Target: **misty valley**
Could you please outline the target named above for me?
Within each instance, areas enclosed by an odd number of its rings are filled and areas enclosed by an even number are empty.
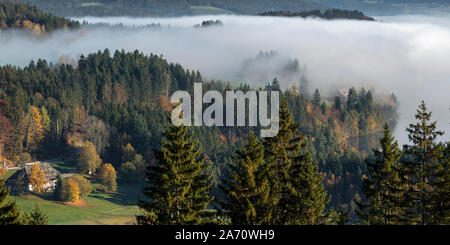
[[[387,1],[319,1],[267,0],[231,1],[213,0],[159,1],[63,1],[36,0],[32,1],[0,1],[0,224],[35,225],[351,225],[450,225],[450,67],[450,14],[445,0],[423,5],[417,1],[394,3]],[[205,241],[207,232],[182,230],[177,239],[191,239],[192,233]],[[263,102],[264,108],[251,103]]]

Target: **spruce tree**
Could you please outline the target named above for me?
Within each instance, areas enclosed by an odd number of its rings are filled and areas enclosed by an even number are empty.
[[[201,224],[201,216],[212,199],[209,195],[211,188],[209,181],[210,176],[207,172],[208,165],[205,161],[198,146],[198,141],[193,139],[193,133],[188,132],[187,126],[179,126],[169,125],[169,127],[163,134],[163,138],[161,142],[161,150],[156,150],[155,155],[158,161],[157,167],[148,166],[146,182],[148,186],[142,189],[143,193],[150,200],[139,200],[139,207],[144,210],[144,215],[137,216],[137,223],[142,225],[151,224],[176,224],[180,225],[189,224]]]
[[[450,225],[450,142],[447,142],[447,146],[443,155],[440,159],[439,169],[434,182],[435,186],[435,190],[432,194],[431,201],[432,199],[432,208],[431,215],[429,223],[437,225]]]
[[[265,160],[268,166],[268,175],[271,188],[270,193],[270,203],[268,208],[272,215],[271,224],[317,224],[322,222],[323,214],[325,206],[328,202],[327,194],[324,188],[320,174],[309,153],[306,149],[306,144],[304,141],[304,137],[299,130],[299,124],[293,122],[293,118],[287,107],[287,103],[284,100],[281,104],[279,120],[280,120],[280,127],[278,135],[274,137],[266,138],[264,143]]]
[[[403,218],[404,210],[401,205],[402,199],[406,190],[404,182],[402,178],[401,171],[402,166],[400,162],[401,153],[397,142],[392,135],[389,127],[386,123],[384,126],[384,136],[380,140],[380,149],[373,149],[374,159],[373,163],[367,159],[366,163],[368,172],[368,176],[363,179],[363,184],[362,191],[366,198],[365,202],[355,201],[358,207],[357,213],[362,223],[373,224],[381,224],[385,225],[392,224],[401,224]]]
[[[317,109],[321,104],[321,97],[320,93],[318,89],[317,88],[314,92],[312,102],[312,103]]]
[[[428,111],[423,100],[415,116],[417,122],[409,125],[407,129],[409,141],[411,142],[411,145],[404,145],[406,174],[408,177],[409,190],[405,199],[405,206],[409,208],[407,218],[409,224],[429,224],[437,209],[436,204],[433,199],[436,196],[432,193],[438,190],[439,183],[439,176],[443,170],[442,166],[443,162],[441,161],[444,151],[442,144],[436,144],[437,137],[441,136],[445,133],[436,129],[436,122],[429,123],[432,113]]]
[[[19,225],[22,223],[21,212],[20,210],[14,201],[7,201],[7,198],[9,194],[9,192],[5,184],[4,180],[0,180],[0,225]]]
[[[275,77],[270,85],[271,85],[270,87],[272,91],[280,91],[281,89],[280,83],[277,77]]]
[[[26,224],[29,225],[47,225],[48,223],[48,218],[46,214],[42,212],[42,211],[37,203],[36,203],[32,211],[26,216],[28,217],[27,220]]]
[[[267,177],[266,166],[264,160],[264,153],[262,145],[251,130],[247,143],[242,150],[236,149],[234,159],[234,164],[228,164],[229,170],[226,181],[224,180],[225,185],[221,186],[226,196],[226,201],[220,204],[231,219],[232,224],[239,225],[257,225],[270,223],[271,213],[267,211],[270,189],[269,182]]]

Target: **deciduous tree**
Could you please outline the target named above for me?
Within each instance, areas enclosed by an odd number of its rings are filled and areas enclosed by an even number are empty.
[[[106,191],[108,191],[115,192],[117,188],[117,184],[116,179],[117,178],[115,169],[114,168],[111,164],[107,163],[104,163],[100,168],[99,174],[98,175],[99,179],[105,190]]]
[[[95,146],[90,142],[88,141],[82,146],[80,150],[80,154],[78,159],[77,166],[80,173],[89,174],[94,174],[100,166],[101,162],[101,160],[98,154],[97,154]]]
[[[39,195],[45,192],[46,176],[45,171],[40,169],[40,165],[38,164],[34,164],[31,169],[30,174],[28,177],[30,183],[33,189],[33,192]]]

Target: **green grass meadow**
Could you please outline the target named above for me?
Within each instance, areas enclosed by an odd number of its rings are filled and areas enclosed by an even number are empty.
[[[79,207],[66,204],[60,202],[54,201],[51,192],[38,196],[28,193],[17,195],[11,195],[9,199],[14,200],[23,211],[30,211],[34,206],[37,202],[41,209],[46,213],[49,218],[49,224],[54,225],[130,225],[135,223],[135,216],[141,212],[136,204],[138,199],[142,198],[141,189],[143,184],[130,184],[118,183],[118,190],[114,193],[106,193],[101,190],[101,186],[94,177],[89,179],[92,185],[92,192],[87,196],[82,198],[84,205]],[[54,163],[53,166],[62,173],[72,172],[74,169],[74,165],[70,163]],[[9,171],[7,175],[11,175],[13,171]]]

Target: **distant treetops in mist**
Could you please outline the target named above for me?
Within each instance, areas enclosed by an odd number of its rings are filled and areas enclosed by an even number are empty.
[[[319,10],[315,10],[299,12],[281,11],[273,11],[265,12],[258,15],[263,16],[270,16],[293,17],[304,17],[302,18],[311,17],[316,17],[329,20],[334,19],[344,19],[361,20],[374,21],[375,19],[371,17],[367,16],[363,13],[354,9],[353,11],[349,10],[336,9],[332,8],[334,9],[329,9],[323,12]]]

